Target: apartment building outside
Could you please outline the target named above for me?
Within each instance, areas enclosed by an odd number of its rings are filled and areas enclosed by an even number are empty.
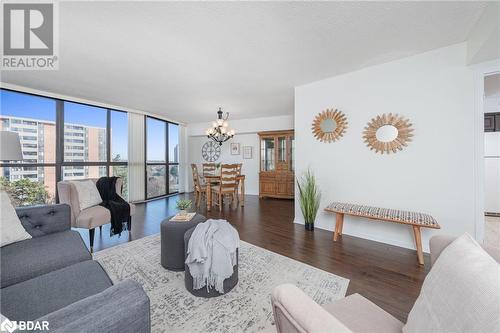
[[[23,155],[23,163],[55,163],[56,151],[56,129],[55,122],[37,119],[0,115],[0,130],[7,130],[19,133]],[[106,129],[69,123],[64,126],[64,161],[69,162],[101,161],[106,159]],[[43,183],[53,199],[55,192],[56,180],[55,167],[49,166],[41,167],[19,167],[1,168],[0,175],[11,181],[15,181],[24,178]],[[106,167],[70,166],[64,166],[62,172],[63,180],[71,180],[102,177],[106,175]]]

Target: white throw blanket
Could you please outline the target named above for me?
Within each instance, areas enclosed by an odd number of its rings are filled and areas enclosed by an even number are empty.
[[[236,250],[239,246],[239,235],[235,228],[230,225],[226,220],[220,220],[210,219],[205,222],[198,224],[192,234],[188,244],[187,257],[185,262],[188,266],[193,280],[193,289],[197,290],[206,286],[213,288],[220,293],[224,293],[223,286],[223,281],[233,275],[233,266],[237,263]]]

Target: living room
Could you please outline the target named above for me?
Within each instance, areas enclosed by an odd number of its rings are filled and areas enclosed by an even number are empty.
[[[315,2],[250,2],[90,1],[37,3],[2,1],[3,32],[0,94],[1,260],[0,331],[116,332],[500,332],[500,5],[496,2]]]

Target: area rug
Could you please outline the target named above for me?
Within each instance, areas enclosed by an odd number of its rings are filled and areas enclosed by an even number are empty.
[[[94,256],[107,272],[115,283],[125,279],[133,279],[141,284],[150,298],[151,304],[151,318],[152,332],[257,332],[274,324],[270,300],[271,292],[275,286],[285,283],[293,283],[320,304],[329,303],[345,296],[349,280],[242,241],[241,240],[239,254],[239,284],[232,290],[223,296],[207,299],[193,296],[184,288],[184,272],[174,272],[164,269],[160,263],[160,235],[157,234],[97,252]]]

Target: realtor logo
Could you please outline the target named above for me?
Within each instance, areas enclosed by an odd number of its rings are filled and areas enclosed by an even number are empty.
[[[3,28],[3,48],[2,69],[6,70],[10,69],[15,70],[46,70],[57,69],[57,39],[58,35],[57,22],[57,3],[32,3],[4,2],[2,6]]]

